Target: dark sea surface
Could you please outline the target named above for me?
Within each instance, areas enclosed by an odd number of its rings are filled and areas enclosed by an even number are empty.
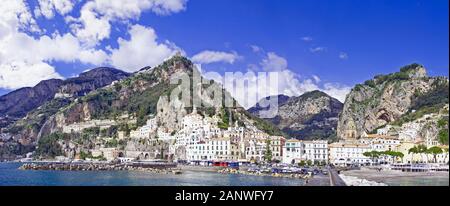
[[[19,170],[21,163],[0,163],[0,186],[300,186],[304,184],[304,180],[296,179],[269,177],[253,176],[234,174],[223,174],[212,172],[186,171],[179,175],[169,174],[156,174],[140,171],[49,171]]]

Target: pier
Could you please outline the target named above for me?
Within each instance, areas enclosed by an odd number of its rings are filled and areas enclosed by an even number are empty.
[[[338,173],[337,171],[333,169],[329,169],[330,185],[331,186],[347,186],[344,181],[340,178]]]

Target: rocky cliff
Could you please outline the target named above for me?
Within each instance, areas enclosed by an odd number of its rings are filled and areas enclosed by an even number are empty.
[[[168,132],[173,132],[181,128],[181,121],[184,116],[193,110],[192,99],[188,100],[192,105],[186,105],[181,92],[188,92],[189,99],[193,97],[203,100],[202,105],[198,106],[197,110],[203,115],[220,115],[225,116],[227,112],[232,120],[238,120],[238,117],[243,117],[239,120],[255,125],[263,130],[273,133],[281,134],[281,132],[268,123],[252,116],[236,103],[229,93],[222,89],[222,86],[212,81],[210,85],[206,85],[207,89],[215,88],[215,91],[221,91],[224,98],[230,98],[235,104],[234,108],[225,109],[223,102],[212,102],[204,95],[208,95],[199,88],[198,85],[194,85],[193,76],[200,75],[191,61],[184,57],[180,56],[176,56],[153,68],[145,68],[131,76],[107,87],[95,91],[82,98],[76,103],[71,105],[61,112],[63,124],[71,124],[77,122],[93,119],[117,119],[121,116],[127,116],[127,119],[137,122],[130,127],[139,127],[143,125],[150,116],[155,116],[158,121],[158,125],[167,129]],[[189,82],[189,85],[175,84],[170,79],[175,76],[180,76]]]
[[[64,108],[74,103],[78,98],[83,96],[90,92],[124,78],[130,75],[117,69],[103,67],[97,68],[81,74],[77,77],[64,80],[46,80],[31,88],[22,88],[0,97],[0,134],[5,136],[12,137],[7,140],[3,140],[0,146],[0,159],[9,159],[22,154],[32,151],[37,140],[42,136],[57,131],[57,120],[55,114]]]
[[[297,97],[289,97],[282,95],[277,96],[279,106],[277,115],[275,117],[268,120],[279,127],[283,131],[291,137],[294,137],[300,139],[333,139],[336,135],[335,127],[337,126],[338,116],[342,109],[343,104],[336,99],[320,91],[312,91]],[[254,107],[250,108],[248,111],[256,115],[265,108],[261,108],[259,103]]]
[[[16,120],[25,117],[27,113],[36,109],[46,103],[50,101],[55,97],[77,97],[82,96],[96,89],[110,84],[114,81],[122,79],[128,76],[128,74],[119,70],[111,68],[102,67],[91,70],[81,74],[78,77],[70,78],[66,80],[52,79],[43,81],[33,87],[24,88],[11,92],[10,93],[0,97],[0,124],[0,128],[5,128]]]
[[[47,80],[41,82],[34,87],[29,87],[16,90],[5,95],[0,97],[0,118],[8,118],[12,120],[23,117],[30,111],[36,108],[41,105],[45,102],[51,100],[55,95],[63,83],[63,80],[55,79]],[[5,122],[3,126],[6,126],[6,122]]]
[[[128,132],[145,124],[148,119],[153,116],[157,118],[158,126],[163,128],[170,133],[175,132],[180,129],[183,117],[193,111],[193,105],[186,105],[186,101],[181,101],[183,96],[176,91],[189,91],[194,96],[205,101],[196,109],[200,114],[206,116],[215,116],[220,119],[220,128],[226,129],[234,123],[257,128],[270,134],[282,135],[281,131],[269,123],[253,116],[238,105],[228,92],[224,91],[221,85],[212,81],[208,88],[215,88],[215,91],[223,91],[222,95],[232,100],[236,104],[231,108],[224,108],[223,101],[215,102],[208,99],[217,94],[202,93],[200,89],[194,85],[193,78],[195,74],[200,75],[190,60],[181,56],[176,56],[153,68],[145,68],[127,77],[100,88],[97,88],[86,94],[92,87],[83,84],[86,80],[86,76],[82,75],[76,80],[65,81],[54,98],[28,113],[26,117],[19,120],[3,131],[12,135],[13,139],[24,145],[34,145],[44,137],[44,141],[53,134],[64,132],[64,128],[70,125],[102,120],[112,121],[118,123],[114,126],[115,136],[118,130]],[[74,141],[84,140],[79,143],[90,148],[93,143],[90,139],[99,134],[84,130],[62,135]],[[181,75],[190,82],[188,86],[171,81],[171,77]],[[96,70],[96,74],[102,74],[104,70]],[[107,82],[99,82],[102,84]]]
[[[436,112],[446,104],[448,104],[448,78],[442,77],[428,77],[425,68],[421,65],[413,64],[401,68],[399,72],[386,75],[378,75],[362,84],[357,84],[347,96],[339,121],[337,128],[337,135],[341,138],[347,139],[358,138],[363,134],[374,133],[379,128],[391,123],[401,124],[419,118],[425,114]]]

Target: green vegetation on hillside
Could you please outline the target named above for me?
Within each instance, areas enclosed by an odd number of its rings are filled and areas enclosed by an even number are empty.
[[[399,72],[397,72],[385,75],[376,75],[373,79],[365,81],[364,85],[374,88],[378,85],[379,85],[385,82],[395,81],[408,80],[410,79],[410,73],[416,69],[417,68],[423,67],[422,65],[415,63],[401,67]]]
[[[54,133],[43,137],[39,139],[38,144],[38,146],[36,150],[35,155],[46,158],[54,158],[63,154],[62,149],[59,143],[57,142],[60,140],[66,139],[67,135],[60,133]]]
[[[70,104],[71,102],[70,100],[63,98],[57,98],[49,101],[45,103],[41,106],[35,110],[29,113],[28,118],[19,120],[4,131],[13,134],[17,134],[21,131],[23,131],[26,129],[30,129],[31,131],[38,132],[47,119],[51,116],[55,114],[62,108]]]
[[[433,85],[433,89],[427,93],[419,95],[414,98],[412,102],[412,106],[410,110],[398,120],[392,123],[394,125],[401,125],[404,123],[413,121],[418,119],[422,117],[426,114],[437,113],[444,107],[444,105],[449,103],[449,87],[448,82],[444,81],[437,80]]]
[[[326,96],[328,95],[323,92],[316,90],[315,91],[307,92],[301,95],[301,98],[306,99],[317,99],[321,97],[328,97]]]
[[[90,151],[88,152],[80,151],[79,157],[81,157],[79,158],[83,160],[90,159],[96,159],[101,161],[105,161],[106,159],[103,155],[97,156],[94,157]]]
[[[249,118],[251,120],[252,120],[255,127],[265,132],[270,135],[277,136],[287,136],[287,135],[283,133],[280,129],[271,123],[263,119],[256,117],[252,115],[247,111],[243,111],[243,114]]]
[[[100,136],[103,137],[117,138],[118,136],[118,126],[114,126],[114,125],[106,129],[101,129],[100,132]]]
[[[442,108],[442,106],[449,103],[449,85],[447,81],[439,79],[437,79],[432,85],[433,89],[429,92],[425,94],[417,96],[416,96],[414,100],[413,99],[412,109],[417,110],[423,107],[437,107]]]
[[[231,111],[231,115],[230,113],[230,109],[226,108],[221,108],[220,112],[220,116],[221,120],[222,121],[218,122],[218,127],[221,129],[227,129],[231,126],[230,124],[235,121],[235,116]],[[230,122],[230,114],[232,119],[231,121],[233,122]]]
[[[147,120],[149,114],[157,114],[157,104],[161,96],[169,96],[171,92],[178,85],[172,85],[165,83],[160,83],[142,92],[138,92],[133,94],[130,98],[126,107],[126,110],[130,113],[135,113],[137,118],[137,127],[144,125]]]
[[[17,158],[17,155],[21,155],[34,151],[35,147],[36,146],[30,145],[22,145],[22,144],[18,142],[14,142],[10,141],[11,142],[3,142],[2,146],[1,144],[0,147],[0,159],[13,159]]]
[[[438,129],[439,127],[438,139],[440,143],[445,145],[449,145],[449,126],[448,121],[449,123],[449,118],[448,116],[443,118],[438,121]]]

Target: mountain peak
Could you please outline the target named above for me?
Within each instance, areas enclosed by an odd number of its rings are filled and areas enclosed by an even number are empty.
[[[317,98],[322,97],[324,96],[329,97],[329,95],[322,91],[318,90],[312,90],[314,91],[310,91],[305,93],[301,95],[301,97],[308,98]]]
[[[105,76],[113,74],[117,74],[128,75],[128,73],[124,72],[124,71],[113,68],[107,67],[100,67],[84,72],[79,75],[79,77],[83,78],[84,77],[94,77]]]
[[[77,96],[81,96],[90,92],[98,88],[100,88],[110,84],[114,81],[122,79],[130,75],[129,74],[117,69],[106,67],[100,67],[88,71],[81,74],[77,77],[65,79],[67,80],[55,79],[43,80],[35,86],[18,89],[0,97],[0,118],[7,116],[10,116],[20,118],[24,117],[27,113],[52,100],[58,92]]]
[[[299,96],[291,97],[284,95],[271,96],[271,98],[278,98],[278,112],[276,117],[267,119],[288,135],[300,139],[333,139],[336,135],[334,129],[337,125],[338,115],[342,109],[343,104],[322,91],[315,90],[313,91],[307,92]],[[266,110],[266,108],[262,108],[258,103],[247,111],[257,116],[260,111]],[[264,98],[268,99],[269,97]]]
[[[411,78],[418,78],[427,77],[427,72],[424,66],[416,63],[412,63],[414,64],[407,65],[403,67],[400,69],[400,73],[406,73]]]

